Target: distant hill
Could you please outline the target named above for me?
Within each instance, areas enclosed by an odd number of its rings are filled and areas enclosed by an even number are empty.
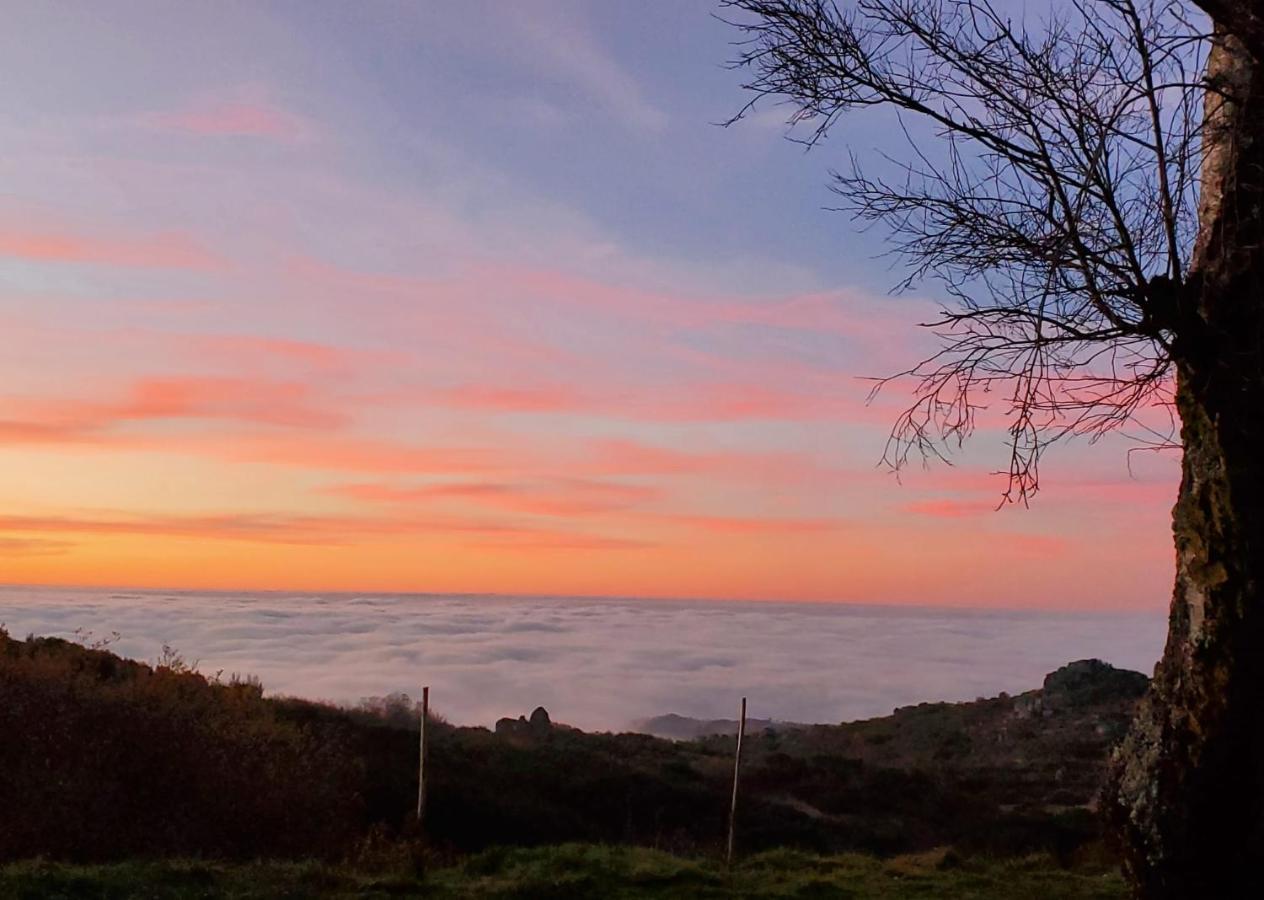
[[[910,734],[928,727],[939,730],[997,728],[996,743],[1005,744],[1008,737],[1008,724],[1038,716],[1059,729],[1083,727],[1086,716],[1117,737],[1119,705],[1127,712],[1148,686],[1148,677],[1141,673],[1118,669],[1099,660],[1080,660],[1047,675],[1041,688],[1012,697],[1004,694],[996,698],[954,703],[924,703],[896,709],[892,716],[839,725],[816,725],[770,719],[747,718],[746,733],[751,736],[765,731],[784,732],[817,729],[818,739],[837,729],[843,734],[882,728],[882,722],[893,722],[893,729],[911,723]],[[700,719],[671,713],[635,721],[630,726],[631,731],[674,741],[691,741],[717,736],[736,736],[739,722],[733,719]],[[1069,725],[1065,715],[1052,722],[1055,712],[1070,713]]]
[[[630,727],[631,731],[670,740],[685,741],[716,735],[737,735],[739,721],[730,719],[703,720],[670,713],[633,722]],[[768,730],[782,730],[809,727],[801,723],[783,722],[776,720],[747,718],[747,733]]]

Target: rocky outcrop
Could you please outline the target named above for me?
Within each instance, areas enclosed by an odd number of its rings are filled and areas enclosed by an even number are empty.
[[[1041,691],[1044,704],[1048,709],[1077,708],[1095,705],[1114,699],[1129,699],[1138,700],[1145,694],[1150,680],[1142,673],[1116,668],[1098,659],[1087,659],[1073,662],[1047,675]]]
[[[516,719],[507,717],[499,719],[495,724],[495,733],[499,735],[520,736],[539,738],[548,736],[554,727],[547,710],[543,707],[537,707],[529,717],[520,716]]]

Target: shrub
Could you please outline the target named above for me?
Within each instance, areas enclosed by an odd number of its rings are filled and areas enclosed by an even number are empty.
[[[337,852],[358,825],[357,766],[346,751],[279,717],[256,683],[210,683],[168,649],[159,668],[125,660],[104,651],[54,639],[15,641],[0,635],[0,809],[0,859],[39,855],[80,860],[182,854],[236,857]]]

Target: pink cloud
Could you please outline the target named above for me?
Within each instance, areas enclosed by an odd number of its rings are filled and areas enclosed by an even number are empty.
[[[529,296],[533,302],[544,302],[557,308],[604,314],[634,321],[639,325],[664,325],[674,329],[747,324],[848,336],[871,344],[907,337],[910,324],[934,317],[936,306],[923,300],[878,298],[847,290],[750,299],[724,294],[703,295],[613,284],[558,269],[506,264],[495,259],[472,259],[456,274],[441,278],[367,272],[296,254],[288,260],[287,269],[293,276],[325,286],[336,285],[357,292],[410,297],[415,300],[449,300],[459,297],[470,303],[495,302],[498,298]]]
[[[118,417],[126,419],[160,419],[183,418],[222,419],[263,424],[315,428],[338,427],[348,420],[344,414],[318,407],[310,387],[300,383],[269,382],[257,379],[218,377],[181,377],[177,378],[150,378],[139,381],[133,386],[130,397],[114,411]]]
[[[822,488],[834,482],[841,472],[821,465],[809,457],[792,453],[766,453],[719,450],[690,451],[658,446],[638,441],[624,439],[596,441],[589,446],[583,460],[578,464],[584,471],[602,475],[647,475],[700,476],[783,483],[810,483]]]
[[[683,383],[666,392],[662,387],[621,384],[596,370],[585,377],[583,389],[560,385],[514,386],[472,383],[441,390],[420,389],[377,396],[381,402],[497,413],[527,413],[564,414],[639,422],[661,422],[818,421],[822,420],[880,422],[885,424],[895,418],[887,410],[875,410],[865,403],[863,393],[852,386],[851,394],[823,388],[815,393],[783,390],[752,383]]]
[[[983,502],[942,499],[922,501],[906,504],[902,508],[905,512],[932,517],[953,519],[981,515],[997,511],[998,502],[989,503]]]
[[[381,362],[381,357],[368,358],[340,347],[314,342],[280,338],[260,337],[249,335],[190,335],[185,339],[209,358],[229,364],[248,365],[272,361],[298,364],[305,368],[321,370],[340,370],[361,362]]]
[[[847,527],[849,523],[834,519],[769,516],[735,516],[688,514],[667,514],[654,517],[655,521],[678,526],[693,530],[725,534],[797,534],[835,531]]]
[[[809,394],[772,388],[753,383],[711,383],[685,387],[668,397],[644,398],[633,413],[648,420],[692,422],[778,421],[804,421],[828,419],[854,420],[865,412],[863,397],[848,397],[841,393],[825,391]]]
[[[1060,558],[1068,555],[1071,545],[1064,537],[1023,534],[1006,534],[987,537],[989,541],[996,540],[1014,552],[1024,556],[1043,558]]]
[[[16,440],[83,440],[129,422],[187,419],[223,420],[257,424],[310,428],[329,428],[343,426],[348,417],[319,404],[311,387],[300,383],[280,382],[246,378],[181,376],[177,377],[148,377],[135,380],[119,399],[104,401],[46,400],[10,402],[9,407],[19,415],[0,424],[0,428]]]
[[[163,442],[163,449],[244,462],[259,462],[299,468],[379,474],[456,475],[475,475],[506,470],[514,465],[513,455],[501,449],[475,446],[459,447],[441,447],[414,445],[402,441],[325,435],[316,440],[281,436],[230,435],[201,437],[181,443]]]
[[[211,102],[177,112],[152,115],[147,120],[156,127],[205,137],[249,137],[298,142],[311,136],[311,125],[304,119],[267,102]]]
[[[583,399],[577,392],[565,387],[528,388],[498,387],[479,385],[468,385],[440,392],[434,396],[441,403],[458,408],[480,409],[498,412],[566,412],[592,409],[592,401]]]
[[[544,489],[500,491],[496,503],[542,514],[652,500],[650,492],[639,487],[599,487],[587,481],[634,476],[664,476],[753,483],[812,485],[825,490],[846,473],[798,453],[763,453],[719,449],[685,450],[626,439],[581,442],[560,448],[527,439],[488,435],[485,440],[461,445],[418,444],[398,439],[359,436],[342,431],[350,423],[346,411],[306,384],[253,378],[195,377],[137,379],[121,397],[107,400],[12,400],[0,407],[0,437],[13,442],[107,450],[150,450],[289,467],[375,474],[507,476],[516,485],[525,477],[541,479]],[[304,434],[205,431],[153,434],[120,426],[167,420],[205,421],[304,429]],[[469,489],[490,498],[494,488]],[[388,489],[375,489],[385,501]]]
[[[853,293],[840,291],[751,300],[722,295],[692,296],[605,283],[563,271],[482,263],[475,278],[523,289],[535,296],[563,304],[601,310],[678,327],[695,327],[718,324],[752,324],[870,338],[889,335],[897,323],[904,327],[915,314],[928,315],[934,307],[910,300],[901,304],[886,301],[880,305]]]
[[[171,232],[131,238],[108,238],[82,235],[59,231],[31,231],[14,229],[0,225],[0,256],[45,263],[80,263],[122,267],[209,270],[223,268],[224,263],[195,240],[187,235]]]

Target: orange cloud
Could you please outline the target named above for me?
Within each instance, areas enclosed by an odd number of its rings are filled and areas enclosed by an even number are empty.
[[[68,542],[42,539],[19,538],[0,536],[0,557],[19,557],[57,555],[63,554],[75,545]]]
[[[430,518],[231,513],[200,515],[118,513],[103,515],[20,515],[0,516],[0,530],[24,536],[5,539],[16,552],[70,545],[25,537],[29,534],[70,534],[96,537],[126,535],[138,535],[148,537],[294,545],[346,545],[387,538],[456,540],[468,546],[486,546],[489,541],[498,546],[606,549],[623,549],[648,545],[642,541],[463,517]]]
[[[558,517],[591,515],[623,510],[657,499],[662,493],[661,489],[651,486],[569,478],[534,484],[525,484],[498,482],[466,482],[434,484],[405,488],[376,484],[343,485],[332,489],[336,493],[366,502],[394,504],[409,504],[449,500],[469,501],[508,511]]]
[[[639,539],[559,534],[529,534],[514,539],[498,538],[474,541],[466,546],[487,550],[529,552],[552,551],[582,551],[637,550],[658,546],[655,542]]]
[[[348,417],[319,405],[311,388],[303,384],[243,378],[182,376],[161,378],[143,378],[133,382],[122,397],[111,401],[17,401],[9,404],[20,416],[0,422],[0,434],[23,441],[82,441],[127,422],[179,419],[204,419],[307,428],[331,428],[343,425]]]
[[[141,535],[166,537],[289,543],[338,543],[347,535],[347,522],[321,518],[232,514],[197,516],[121,514],[107,517],[55,516],[0,516],[0,529],[13,532],[40,533],[60,533],[90,535]]]
[[[476,504],[506,511],[558,517],[616,514],[621,522],[658,529],[664,526],[717,534],[795,534],[836,531],[849,524],[835,519],[774,516],[739,516],[637,511],[637,507],[663,496],[662,488],[585,479],[557,479],[543,484],[521,484],[497,482],[462,482],[434,484],[403,488],[377,484],[353,484],[334,487],[330,492],[360,501],[378,504],[407,505],[451,500]]]
[[[92,436],[77,422],[56,423],[52,422],[0,420],[0,442],[8,444],[68,444],[87,440]]]

